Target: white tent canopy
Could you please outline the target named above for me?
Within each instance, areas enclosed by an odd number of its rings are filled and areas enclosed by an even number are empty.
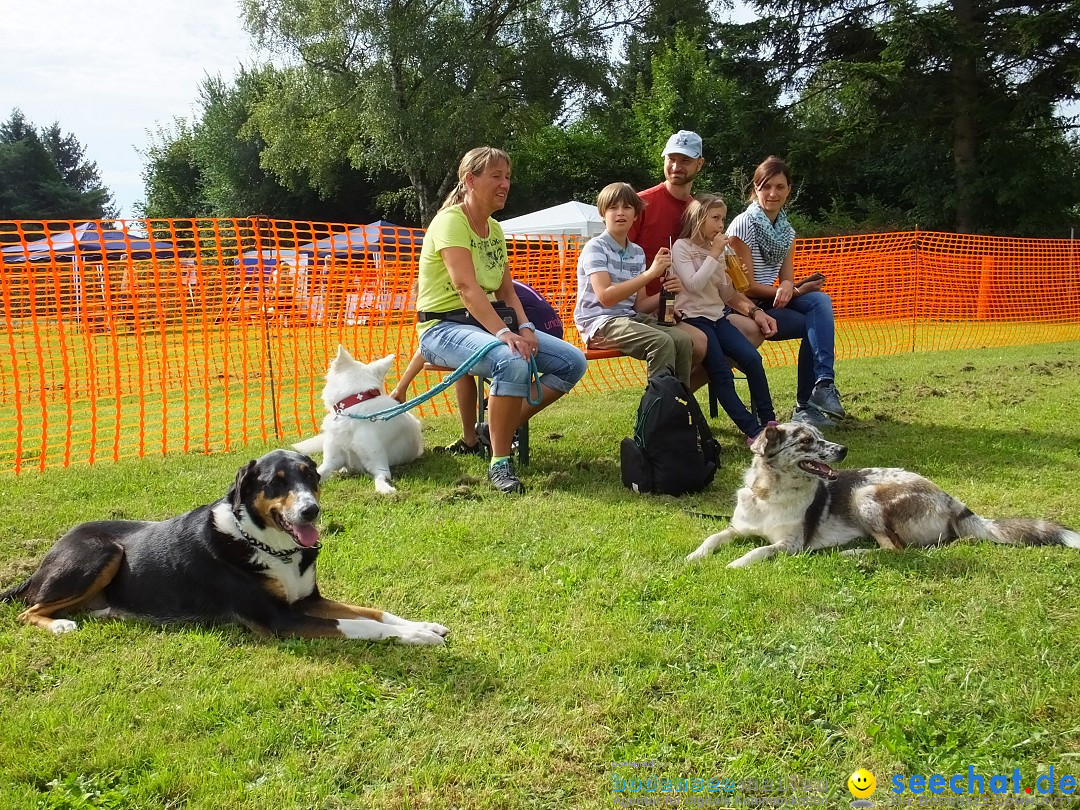
[[[574,201],[570,201],[558,205],[506,220],[500,223],[507,237],[537,234],[550,235],[576,235],[590,238],[603,232],[605,225],[595,205]]]

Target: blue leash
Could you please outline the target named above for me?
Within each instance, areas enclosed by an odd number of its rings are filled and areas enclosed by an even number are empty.
[[[472,367],[496,347],[503,344],[499,342],[493,342],[477,350],[463,363],[435,386],[426,392],[410,400],[374,413],[366,414],[355,414],[344,412],[337,414],[353,419],[375,421],[386,421],[404,413],[434,397],[468,374]],[[527,400],[531,406],[541,405],[542,397],[535,357],[529,357],[530,382]],[[534,384],[536,389],[536,395],[534,400],[533,393]]]

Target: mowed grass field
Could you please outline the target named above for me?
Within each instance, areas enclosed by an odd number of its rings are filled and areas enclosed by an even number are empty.
[[[892,775],[1019,772],[1026,788],[1044,773],[1080,775],[1080,552],[1056,548],[1018,549],[966,543],[923,552],[811,555],[779,559],[735,572],[723,567],[755,542],[744,540],[693,566],[682,559],[729,516],[749,453],[725,418],[712,422],[724,448],[724,466],[707,492],[683,498],[634,496],[619,483],[618,441],[631,433],[640,390],[572,395],[532,422],[533,461],[524,497],[506,498],[488,487],[481,460],[429,455],[397,472],[398,497],[379,498],[367,478],[332,479],[324,484],[320,584],[327,595],[449,625],[453,635],[444,648],[258,638],[238,628],[169,628],[85,619],[77,632],[57,637],[16,623],[18,605],[0,605],[0,808],[591,808],[662,795],[706,797],[726,807],[755,798],[817,798],[829,807],[848,807],[847,776],[861,766],[877,775],[876,804],[887,806]],[[869,358],[841,362],[838,380],[852,419],[829,436],[850,446],[846,466],[906,466],[929,476],[981,514],[1041,516],[1080,527],[1076,485],[1080,477],[1080,342]],[[56,537],[81,519],[167,517],[223,495],[241,464],[266,446],[228,453],[179,455],[0,477],[0,589],[26,576]],[[614,790],[623,779],[733,779],[737,791],[691,794]],[[433,447],[456,437],[455,417],[425,420],[425,439]],[[790,407],[794,368],[769,371],[777,405]]]

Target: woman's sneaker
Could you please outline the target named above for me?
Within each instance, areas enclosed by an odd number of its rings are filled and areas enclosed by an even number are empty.
[[[517,478],[511,461],[509,459],[492,464],[488,470],[488,477],[495,488],[505,493],[525,493],[525,488],[522,482]]]
[[[491,451],[491,443],[489,430],[487,422],[477,422],[474,427],[475,432],[478,440],[478,444],[482,449],[481,454],[488,455]]]
[[[811,405],[795,407],[790,421],[794,423],[808,424],[820,430],[830,429],[835,427],[835,423],[819,410]]]
[[[478,422],[475,426],[475,430],[480,448],[477,454],[482,456],[489,457],[492,453],[490,434],[489,427],[487,422]],[[515,432],[512,442],[511,449],[512,452],[516,451],[519,445],[519,433]]]
[[[459,438],[457,441],[449,445],[435,448],[434,452],[442,454],[484,456],[484,450],[480,441],[473,445],[468,445],[463,438]]]
[[[808,404],[819,411],[830,416],[841,418],[845,417],[846,413],[841,402],[839,394],[834,384],[830,381],[817,385],[811,393]]]

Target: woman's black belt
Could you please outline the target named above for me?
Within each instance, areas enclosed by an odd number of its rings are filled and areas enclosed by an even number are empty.
[[[466,307],[442,312],[417,311],[417,323],[422,323],[433,320],[447,321],[467,325],[483,327],[481,323],[474,318]],[[501,301],[493,301],[491,306],[507,327],[517,332],[518,324],[516,313],[513,308]]]

